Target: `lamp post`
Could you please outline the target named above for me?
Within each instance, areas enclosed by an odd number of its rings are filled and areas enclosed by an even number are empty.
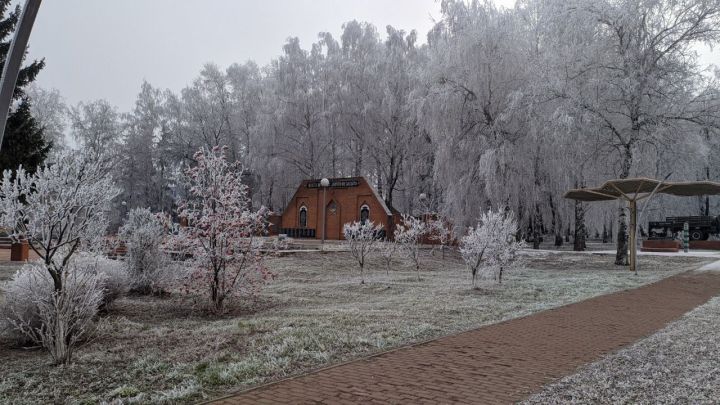
[[[321,178],[320,185],[323,190],[323,205],[322,214],[323,218],[322,225],[322,233],[321,250],[324,250],[324,245],[326,233],[326,189],[329,187],[330,183],[329,179],[325,178]]]

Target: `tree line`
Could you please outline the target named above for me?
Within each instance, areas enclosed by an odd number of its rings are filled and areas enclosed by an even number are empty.
[[[549,236],[559,244],[570,237],[600,236],[626,247],[625,209],[613,203],[586,206],[561,198],[567,188],[596,186],[607,179],[640,176],[678,180],[718,179],[719,74],[699,64],[697,46],[716,44],[720,36],[720,0],[569,0],[521,0],[512,8],[497,7],[490,1],[442,0],[440,18],[421,42],[416,31],[406,32],[389,26],[381,33],[374,25],[353,20],[344,24],[339,39],[324,31],[307,49],[295,38],[288,39],[278,57],[264,67],[250,61],[223,68],[209,62],[188,87],[176,93],[143,83],[132,111],[122,112],[102,99],[67,107],[57,92],[34,88],[33,111],[47,134],[55,134],[54,149],[62,148],[59,134],[69,133],[72,143],[64,147],[81,147],[94,152],[110,151],[116,184],[123,190],[116,199],[116,224],[135,206],[170,212],[184,188],[176,179],[185,167],[197,165],[193,155],[200,148],[226,147],[230,159],[242,162],[254,205],[282,211],[302,179],[366,175],[388,204],[405,213],[440,212],[461,229],[476,224],[478,217],[489,209],[513,210],[524,239],[536,241]],[[719,214],[716,199],[656,197],[646,211],[648,217],[659,217],[667,213]]]

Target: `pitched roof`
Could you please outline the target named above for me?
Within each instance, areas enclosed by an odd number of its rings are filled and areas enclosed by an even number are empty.
[[[393,215],[393,212],[398,212],[393,208],[389,207],[373,185],[363,176],[357,176],[353,177],[328,178],[331,183],[358,179],[368,185],[377,201],[379,202],[386,215],[391,216]],[[310,183],[319,183],[322,179],[308,179],[302,181],[291,200],[295,198],[299,190],[306,186]]]

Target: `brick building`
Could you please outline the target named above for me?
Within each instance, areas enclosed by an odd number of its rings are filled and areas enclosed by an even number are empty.
[[[301,237],[321,239],[323,223],[326,230],[325,238],[329,240],[338,240],[343,239],[343,224],[355,221],[369,220],[376,224],[381,224],[386,233],[392,235],[397,215],[395,210],[387,206],[373,186],[364,177],[330,178],[330,185],[326,188],[325,201],[325,221],[323,221],[323,188],[320,184],[320,180],[306,180],[301,183],[282,215],[279,223],[280,233],[287,234],[292,237]]]

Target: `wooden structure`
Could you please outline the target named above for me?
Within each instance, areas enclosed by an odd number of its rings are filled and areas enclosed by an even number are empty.
[[[692,196],[715,195],[720,194],[720,183],[707,181],[685,182],[669,182],[646,178],[630,178],[626,179],[609,180],[599,187],[590,189],[586,188],[569,190],[563,197],[586,202],[602,201],[623,200],[627,202],[630,210],[629,242],[630,246],[629,257],[630,271],[636,272],[637,240],[637,203],[652,196],[656,193],[668,194],[678,196]]]
[[[397,212],[387,205],[372,185],[363,177],[329,178],[329,186],[323,188],[319,179],[305,180],[300,184],[297,190],[282,214],[279,229],[279,233],[298,238],[308,238],[321,239],[323,235],[322,230],[325,226],[325,239],[332,240],[343,240],[343,225],[348,222],[369,220],[376,224],[382,225],[386,234],[392,235],[398,217]]]

